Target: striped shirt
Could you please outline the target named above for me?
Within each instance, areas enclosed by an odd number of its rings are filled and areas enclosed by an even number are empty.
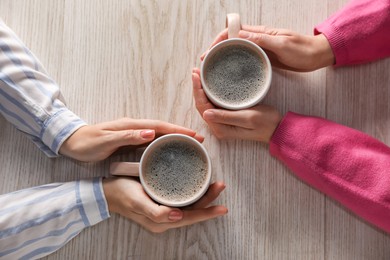
[[[49,254],[60,248],[84,229],[109,217],[108,208],[103,191],[101,178],[63,183],[55,183],[22,190],[0,196],[0,259],[36,259]],[[62,144],[69,136],[86,123],[67,108],[58,86],[49,76],[39,61],[4,22],[0,18],[0,111],[4,117],[18,129],[28,135],[31,139],[47,156],[52,157],[58,156],[58,152]]]

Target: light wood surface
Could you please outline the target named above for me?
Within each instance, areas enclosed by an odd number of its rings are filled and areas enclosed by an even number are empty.
[[[117,215],[84,231],[47,259],[289,259],[390,259],[390,236],[368,224],[339,205],[294,177],[289,170],[269,154],[267,146],[256,142],[238,141],[219,141],[213,137],[195,110],[192,98],[191,69],[200,63],[199,57],[224,26],[226,12],[239,12],[244,24],[264,24],[274,27],[289,28],[301,33],[312,34],[313,27],[345,4],[346,0],[311,1],[299,0],[260,1],[250,0],[239,1],[125,0],[101,1],[51,0],[0,0],[0,16],[39,58],[54,79],[58,82],[71,110],[91,124],[123,117],[160,119],[195,129],[206,137],[204,144],[209,151],[214,162],[214,179],[226,181],[227,188],[217,202],[230,208],[228,215],[208,222],[159,234],[149,233],[135,224]],[[325,117],[363,131],[390,145],[390,89],[390,59],[361,66],[335,69],[331,68],[303,74],[275,70],[271,89],[264,103],[276,106],[283,113],[289,110],[301,113]],[[0,177],[0,192],[5,193],[28,187],[54,182],[106,175],[111,161],[129,158],[135,155],[116,155],[103,162],[91,164],[79,163],[66,158],[48,159],[23,135],[0,116]]]

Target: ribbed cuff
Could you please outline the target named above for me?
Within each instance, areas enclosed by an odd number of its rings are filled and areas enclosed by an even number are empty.
[[[293,123],[293,119],[289,119],[292,117],[297,114],[291,112],[287,112],[286,114],[280,122],[274,133],[271,138],[269,147],[270,153],[271,155],[276,156],[278,155],[283,148],[287,146],[286,140],[289,140],[289,133],[288,128],[289,130],[289,125]]]
[[[348,50],[346,46],[345,38],[341,30],[339,30],[337,26],[329,21],[325,21],[314,28],[314,35],[323,34],[327,39],[332,49],[333,53],[335,57],[335,62],[334,66],[341,66],[347,64],[349,59]]]

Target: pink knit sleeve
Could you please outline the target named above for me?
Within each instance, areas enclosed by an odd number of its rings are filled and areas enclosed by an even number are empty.
[[[386,231],[390,233],[390,148],[377,140],[361,132],[332,122],[321,118],[305,116],[289,112],[284,118],[273,135],[270,144],[270,153],[284,163],[301,179],[339,202],[361,217]]]
[[[390,56],[390,0],[351,0],[345,7],[334,14],[325,21],[315,27],[314,32],[316,35],[322,33],[328,39],[336,59],[336,66],[364,63]]]

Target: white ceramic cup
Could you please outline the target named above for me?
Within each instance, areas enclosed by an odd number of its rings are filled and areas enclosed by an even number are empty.
[[[167,134],[156,139],[150,144],[146,148],[141,157],[140,162],[115,162],[110,165],[110,174],[118,176],[136,176],[140,178],[141,185],[147,194],[155,201],[166,206],[177,207],[183,207],[192,204],[201,198],[206,192],[209,187],[211,180],[211,161],[207,151],[202,144],[192,137],[180,134]],[[145,179],[146,163],[148,159],[154,151],[163,145],[173,141],[176,142],[184,142],[195,148],[198,151],[205,162],[207,169],[206,176],[203,184],[191,197],[184,200],[170,200],[157,195],[150,186]]]
[[[238,35],[241,28],[240,18],[238,14],[233,13],[227,15],[226,25],[228,29],[228,39],[221,42],[212,47],[201,63],[200,74],[202,85],[206,95],[212,103],[219,107],[231,110],[238,110],[251,107],[259,103],[266,95],[270,87],[272,76],[272,68],[269,59],[263,49],[262,49],[257,45],[250,41],[238,38]],[[225,102],[212,93],[205,79],[207,65],[217,53],[228,46],[235,46],[249,49],[258,56],[264,66],[263,71],[258,73],[265,73],[265,77],[261,89],[257,94],[247,101],[234,104]]]

